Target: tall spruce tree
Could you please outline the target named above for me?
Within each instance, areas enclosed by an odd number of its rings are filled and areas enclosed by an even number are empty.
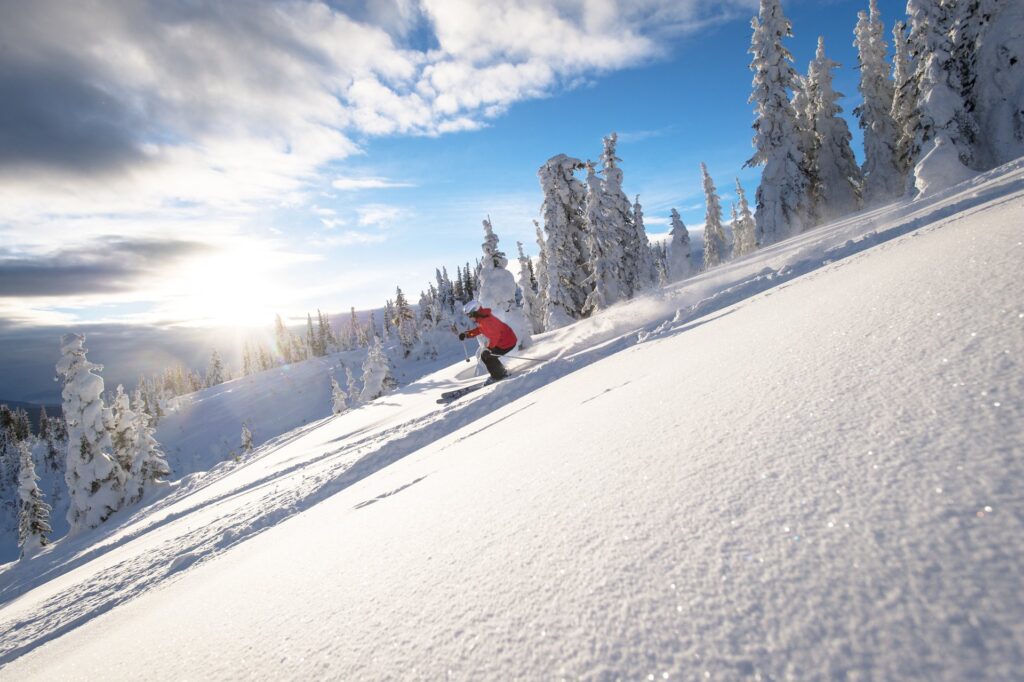
[[[745,192],[738,178],[736,178],[737,212],[738,219],[734,227],[734,256],[739,257],[753,252],[757,247],[756,222],[751,212]]]
[[[584,215],[589,239],[588,250],[591,260],[589,268],[591,272],[590,292],[584,307],[584,313],[588,315],[612,305],[620,300],[622,278],[620,270],[624,263],[624,258],[620,232],[604,210],[603,199],[603,188],[592,161],[587,161],[586,166],[586,184],[587,190]]]
[[[854,111],[864,132],[863,198],[868,204],[881,202],[901,195],[905,188],[905,179],[898,162],[898,145],[899,129],[892,115],[894,88],[887,61],[887,45],[885,41],[885,29],[876,0],[870,0],[869,12],[859,11],[854,44],[857,49],[860,74],[859,88],[863,101]]]
[[[68,450],[65,474],[70,500],[67,517],[70,527],[69,534],[96,527],[119,509],[123,496],[124,472],[110,455],[109,410],[102,403],[103,379],[94,372],[102,371],[102,366],[87,361],[83,335],[66,333],[61,340],[62,357],[57,365],[58,375],[62,377],[63,414],[66,422],[68,437]]]
[[[647,245],[646,235],[639,235],[633,213],[633,207],[623,190],[623,171],[618,165],[621,160],[617,155],[617,134],[613,132],[603,139],[601,196],[601,210],[608,230],[617,244],[617,256],[618,298],[629,299],[642,287],[643,251]]]
[[[52,530],[48,520],[52,508],[43,501],[43,495],[38,485],[39,478],[36,473],[31,451],[28,442],[23,440],[18,442],[17,446],[19,454],[19,484],[18,493],[20,501],[18,533],[18,539],[22,557],[27,558],[36,554],[40,549],[48,544],[48,537]]]
[[[154,424],[149,414],[139,410],[135,414],[134,432],[135,436],[135,450],[126,490],[127,502],[138,502],[151,490],[167,486],[166,478],[172,474],[164,453],[155,436]],[[136,404],[140,401],[137,393],[135,399]]]
[[[683,279],[691,275],[694,269],[691,254],[691,246],[688,231],[677,210],[674,207],[671,211],[671,226],[670,230],[671,240],[667,255],[667,274],[669,281],[675,281]]]
[[[918,93],[918,117],[910,150],[911,160],[914,165],[916,189],[923,194],[967,178],[972,174],[968,169],[974,162],[974,145],[977,134],[977,124],[967,108],[963,95],[963,87],[953,59],[953,29],[956,18],[956,3],[949,0],[908,0],[907,11],[911,26],[910,41],[917,62],[914,77]]]
[[[701,169],[706,206],[706,210],[704,234],[704,251],[703,268],[707,270],[719,265],[728,257],[724,232],[722,224],[722,211],[719,196],[705,164],[701,162]]]
[[[843,95],[835,91],[832,84],[832,71],[838,64],[826,57],[823,37],[819,37],[815,59],[810,64],[808,71],[808,85],[811,103],[811,123],[814,136],[811,158],[813,183],[811,188],[812,214],[823,222],[859,210],[861,203],[861,172],[850,144],[852,137],[845,120],[839,114],[843,111],[837,102]]]
[[[757,193],[756,219],[759,245],[764,245],[803,231],[809,216],[808,196],[809,184],[798,143],[798,131],[795,112],[789,98],[796,74],[792,66],[792,56],[782,43],[783,38],[792,36],[790,22],[784,15],[778,0],[761,0],[759,15],[752,22],[753,34],[750,52],[753,56],[750,69],[754,71],[753,90],[750,101],[756,105],[757,113],[754,142],[755,152],[747,166],[765,166]]]
[[[916,81],[913,76],[915,70],[914,59],[905,21],[897,21],[893,29],[893,43],[894,47],[893,70],[894,91],[892,108],[890,112],[897,130],[895,153],[895,162],[899,171],[903,189],[906,190],[909,174],[912,167],[912,154],[911,150],[918,117],[917,103],[919,95]]]
[[[583,168],[582,161],[560,153],[548,160],[537,172],[544,197],[541,209],[545,233],[545,252],[548,286],[545,295],[545,329],[556,329],[582,317],[591,288],[588,283],[592,281],[590,266],[589,239],[583,215],[586,191],[582,183],[574,177],[575,171]]]

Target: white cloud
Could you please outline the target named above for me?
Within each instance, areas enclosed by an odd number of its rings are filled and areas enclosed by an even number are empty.
[[[358,216],[358,224],[362,226],[375,226],[381,228],[386,228],[391,227],[397,221],[405,216],[405,211],[399,207],[381,204],[370,204],[356,208]]]
[[[314,246],[323,247],[336,247],[380,243],[386,241],[386,235],[378,232],[365,232],[349,230],[342,233],[314,239],[312,243]]]
[[[393,181],[380,177],[346,177],[342,178],[337,178],[331,182],[331,186],[342,191],[351,191],[367,189],[401,188],[414,187],[413,183]]]

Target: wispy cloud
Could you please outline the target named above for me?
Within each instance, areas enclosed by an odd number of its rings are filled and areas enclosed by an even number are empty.
[[[370,232],[349,230],[342,233],[319,237],[313,240],[313,245],[321,247],[339,247],[357,245],[380,243],[386,241],[387,237],[385,234],[378,232]]]
[[[343,191],[350,191],[370,189],[399,188],[414,187],[414,183],[394,181],[379,177],[348,177],[346,178],[337,178],[331,182],[331,186],[336,189]]]
[[[375,226],[381,228],[386,228],[390,227],[405,215],[405,210],[399,207],[381,204],[372,204],[361,206],[356,209],[358,216],[358,224],[362,226]]]
[[[623,143],[635,143],[663,136],[673,131],[673,126],[668,126],[663,128],[652,130],[627,131],[618,133],[618,140]]]

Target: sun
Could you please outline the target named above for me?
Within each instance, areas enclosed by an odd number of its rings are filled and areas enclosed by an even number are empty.
[[[191,261],[173,276],[172,293],[176,314],[188,323],[196,325],[248,327],[267,326],[274,318],[273,302],[282,295],[282,286],[276,271],[280,269],[272,254],[261,250],[232,247]]]

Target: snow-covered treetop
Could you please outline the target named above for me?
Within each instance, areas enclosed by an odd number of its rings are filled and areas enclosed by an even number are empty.
[[[779,120],[778,112],[786,112],[789,122],[795,118],[788,94],[797,75],[792,65],[792,54],[782,45],[782,38],[792,36],[791,22],[783,13],[778,0],[761,0],[759,15],[752,20],[753,36],[749,51],[754,57],[749,67],[754,71],[753,88],[749,101],[757,106],[757,120],[754,126],[756,132],[754,140],[755,154],[747,163],[751,166],[762,165],[767,162],[769,153],[780,146],[793,132]]]
[[[482,245],[482,249],[485,257],[482,262],[483,266],[489,268],[504,268],[508,265],[508,260],[505,254],[498,247],[499,240],[495,233],[489,216],[482,221],[482,223],[485,233],[485,239]]]

